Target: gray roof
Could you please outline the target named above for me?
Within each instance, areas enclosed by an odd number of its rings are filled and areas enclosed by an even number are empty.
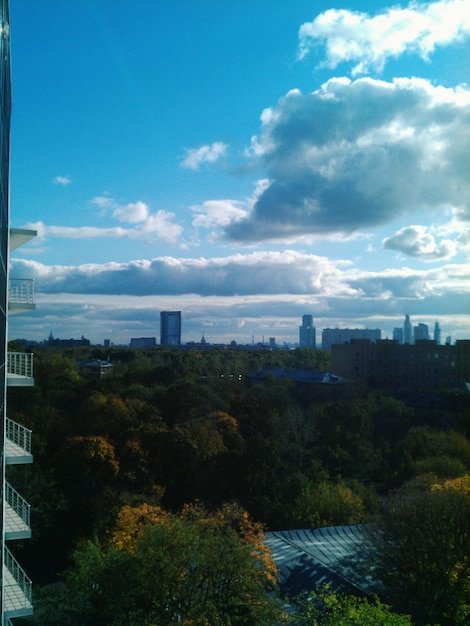
[[[267,367],[259,371],[246,374],[245,377],[254,380],[264,380],[269,374],[277,378],[288,378],[297,383],[324,384],[332,385],[335,384],[342,384],[350,382],[346,379],[329,372],[324,372],[312,369],[288,369],[271,367]]]
[[[329,584],[334,591],[355,592],[367,593],[375,581],[373,574],[373,568],[370,564],[371,546],[368,533],[368,527],[363,525],[351,525],[298,530],[267,532],[265,543],[270,548],[275,562],[279,570],[279,580],[282,593],[294,597],[303,591],[313,590],[318,584]]]

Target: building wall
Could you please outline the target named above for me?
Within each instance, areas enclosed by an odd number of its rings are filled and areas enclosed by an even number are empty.
[[[322,335],[322,349],[331,350],[332,346],[336,344],[341,344],[348,343],[352,340],[363,339],[367,339],[374,342],[381,339],[381,329],[330,329],[328,328],[323,330]]]
[[[459,341],[454,345],[438,345],[433,340],[417,341],[415,345],[400,345],[394,340],[381,340],[374,344],[367,340],[352,340],[350,344],[332,345],[332,372],[355,382],[373,385],[397,393],[430,392],[453,387],[470,380],[470,341]]]
[[[2,503],[4,500],[5,470],[5,461],[4,457],[5,447],[6,393],[6,376],[7,372],[6,361],[7,337],[7,293],[8,277],[7,273],[8,261],[9,205],[9,162],[11,95],[10,76],[9,16],[7,0],[0,0],[0,26],[1,30],[0,39],[0,138],[1,162],[0,185],[0,404],[1,408],[0,429],[0,442],[2,454],[0,485]],[[1,543],[1,563],[4,562],[5,528],[4,519],[4,508],[2,504],[0,514],[2,538]],[[4,597],[2,579],[2,599]],[[3,625],[3,601],[2,604],[2,620]]]

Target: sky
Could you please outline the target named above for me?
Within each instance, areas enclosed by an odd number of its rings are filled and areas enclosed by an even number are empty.
[[[298,342],[302,314],[313,314],[318,340],[324,328],[380,328],[384,339],[410,315],[413,324],[439,322],[443,338],[470,339],[470,85],[470,8],[467,0],[395,3],[378,0],[255,0],[80,0],[10,0],[13,111],[11,133],[10,226],[37,230],[37,238],[11,253],[10,277],[35,279],[36,311],[10,318],[9,337],[41,341],[50,335],[127,345],[132,337],[159,337],[160,310],[182,310],[182,341],[253,343],[274,338],[278,344]]]

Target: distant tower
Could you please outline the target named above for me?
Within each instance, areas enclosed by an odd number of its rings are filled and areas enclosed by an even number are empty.
[[[162,311],[160,314],[160,344],[163,346],[179,346],[181,343],[181,311]]]
[[[316,329],[313,325],[313,315],[304,314],[302,320],[302,324],[299,328],[299,344],[301,348],[305,347],[312,348],[316,348]]]
[[[403,340],[404,344],[412,344],[413,342],[413,333],[412,324],[411,324],[409,315],[406,315],[406,316],[403,329]]]
[[[434,333],[433,338],[437,345],[440,345],[441,341],[441,330],[438,321],[436,321],[435,324],[434,329]]]
[[[418,340],[429,340],[429,330],[427,325],[423,323],[419,323],[419,325],[414,327],[414,336],[415,342]]]
[[[399,345],[403,345],[404,330],[402,327],[398,327],[393,329],[393,340],[397,341]]]

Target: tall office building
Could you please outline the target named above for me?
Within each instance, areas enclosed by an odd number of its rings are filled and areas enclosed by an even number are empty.
[[[31,431],[7,417],[7,386],[29,386],[34,384],[32,373],[32,355],[24,353],[7,353],[7,315],[33,309],[33,280],[9,280],[8,264],[9,252],[36,235],[35,231],[19,230],[9,230],[9,159],[11,95],[10,70],[10,37],[8,0],[0,0],[0,140],[1,160],[0,183],[0,399],[1,411],[0,442],[2,454],[1,473],[1,559],[2,563],[1,578],[1,626],[11,626],[13,619],[30,615],[33,611],[31,582],[15,558],[12,549],[6,545],[31,537],[29,505],[7,480],[9,466],[32,462],[31,447]]]
[[[393,340],[397,341],[399,345],[403,345],[404,341],[403,340],[404,332],[402,327],[397,327],[393,329]]]
[[[181,343],[181,311],[162,311],[160,314],[160,344],[163,346],[179,346]]]
[[[435,322],[433,338],[437,345],[440,345],[441,343],[441,330],[438,321]]]
[[[299,346],[302,348],[306,347],[309,348],[316,348],[316,329],[313,324],[313,316],[308,314],[304,314],[302,320],[302,324],[299,328]]]
[[[419,323],[418,326],[414,326],[414,337],[415,343],[419,340],[429,340],[429,330],[427,325],[423,323]]]
[[[409,315],[406,315],[404,324],[403,329],[403,340],[404,344],[413,344],[413,330]]]

